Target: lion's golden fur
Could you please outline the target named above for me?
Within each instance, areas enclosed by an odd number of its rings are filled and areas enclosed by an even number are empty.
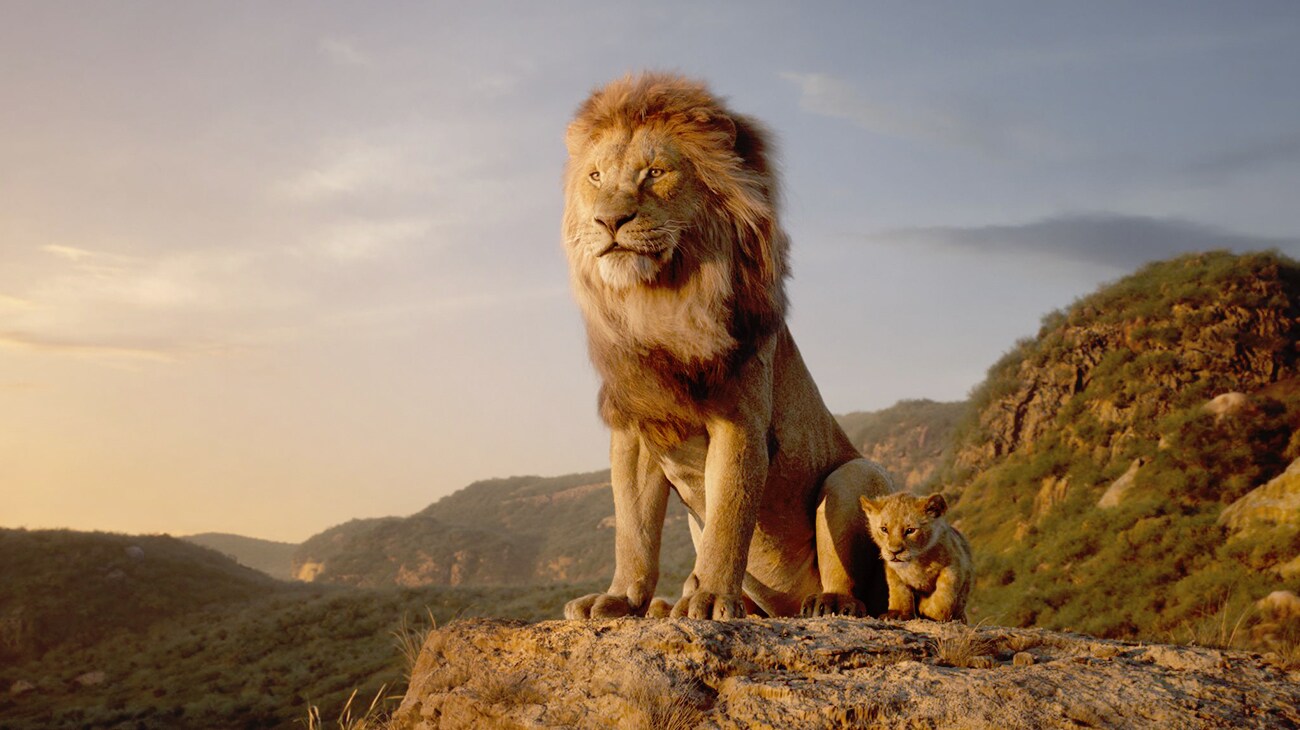
[[[756,121],[732,111],[700,83],[672,75],[650,73],[621,78],[594,92],[580,107],[568,129],[563,236],[573,289],[585,319],[591,359],[602,380],[598,411],[611,428],[611,457],[616,509],[616,574],[609,591],[575,600],[565,608],[569,617],[644,613],[657,583],[660,533],[669,488],[678,491],[691,513],[698,560],[674,614],[716,619],[744,614],[741,583],[752,607],[773,615],[798,612],[805,596],[812,612],[861,611],[864,600],[885,594],[878,561],[855,559],[855,542],[867,541],[856,496],[889,492],[888,476],[859,456],[823,404],[785,324],[788,241],[778,222],[778,189],[768,133]]]

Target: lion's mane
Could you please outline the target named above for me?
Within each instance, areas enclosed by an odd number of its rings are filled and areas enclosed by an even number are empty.
[[[701,83],[673,75],[649,73],[625,77],[594,92],[580,107],[565,136],[570,158],[565,175],[566,200],[563,229],[575,293],[586,319],[591,358],[603,380],[598,406],[603,419],[613,428],[635,427],[652,442],[668,448],[706,420],[712,397],[755,352],[757,345],[783,325],[786,310],[787,238],[778,223],[778,193],[769,134],[753,119],[732,112]],[[597,273],[596,262],[576,245],[580,226],[590,224],[581,196],[589,148],[603,135],[612,131],[629,131],[651,126],[670,135],[699,184],[690,199],[675,201],[686,221],[676,252],[656,280],[633,293],[612,289]],[[716,335],[694,355],[631,336],[622,325],[625,308],[638,306],[638,297],[672,297],[683,321],[716,320]],[[703,262],[716,264],[704,274]]]

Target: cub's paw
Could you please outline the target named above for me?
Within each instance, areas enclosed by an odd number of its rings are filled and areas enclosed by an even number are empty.
[[[880,617],[881,619],[886,620],[908,621],[917,617],[912,612],[893,610],[889,610]]]
[[[673,606],[671,614],[673,618],[685,618],[713,620],[726,620],[744,618],[746,614],[745,603],[740,594],[717,594],[705,591],[698,591],[681,599]]]
[[[806,597],[802,604],[801,615],[805,617],[832,616],[837,615],[859,617],[866,615],[865,605],[851,595],[835,593],[816,593]]]
[[[565,606],[564,612],[565,618],[570,620],[581,619],[611,619],[632,615],[636,612],[626,596],[603,593],[595,593],[586,595],[568,602]]]

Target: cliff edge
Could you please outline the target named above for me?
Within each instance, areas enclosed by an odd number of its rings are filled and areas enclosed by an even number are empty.
[[[607,621],[551,621],[532,624],[482,619],[455,622],[429,635],[413,671],[410,687],[392,725],[398,728],[782,728],[1005,728],[1300,727],[1300,669],[1272,657],[1181,646],[1136,644],[1040,630],[862,619],[748,619],[731,622],[629,619]]]

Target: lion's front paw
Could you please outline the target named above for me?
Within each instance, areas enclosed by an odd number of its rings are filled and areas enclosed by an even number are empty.
[[[817,593],[807,596],[803,602],[801,612],[802,616],[809,617],[841,615],[858,617],[866,614],[865,605],[851,595],[836,593]]]
[[[882,620],[891,620],[906,621],[914,619],[915,615],[909,611],[889,610],[880,617]]]
[[[681,599],[674,605],[671,616],[675,618],[726,620],[744,618],[746,614],[744,601],[739,594],[717,594],[705,591],[698,591]]]
[[[635,610],[626,597],[604,593],[595,593],[586,595],[568,602],[565,606],[564,613],[566,619],[602,619],[619,618],[633,614]]]

